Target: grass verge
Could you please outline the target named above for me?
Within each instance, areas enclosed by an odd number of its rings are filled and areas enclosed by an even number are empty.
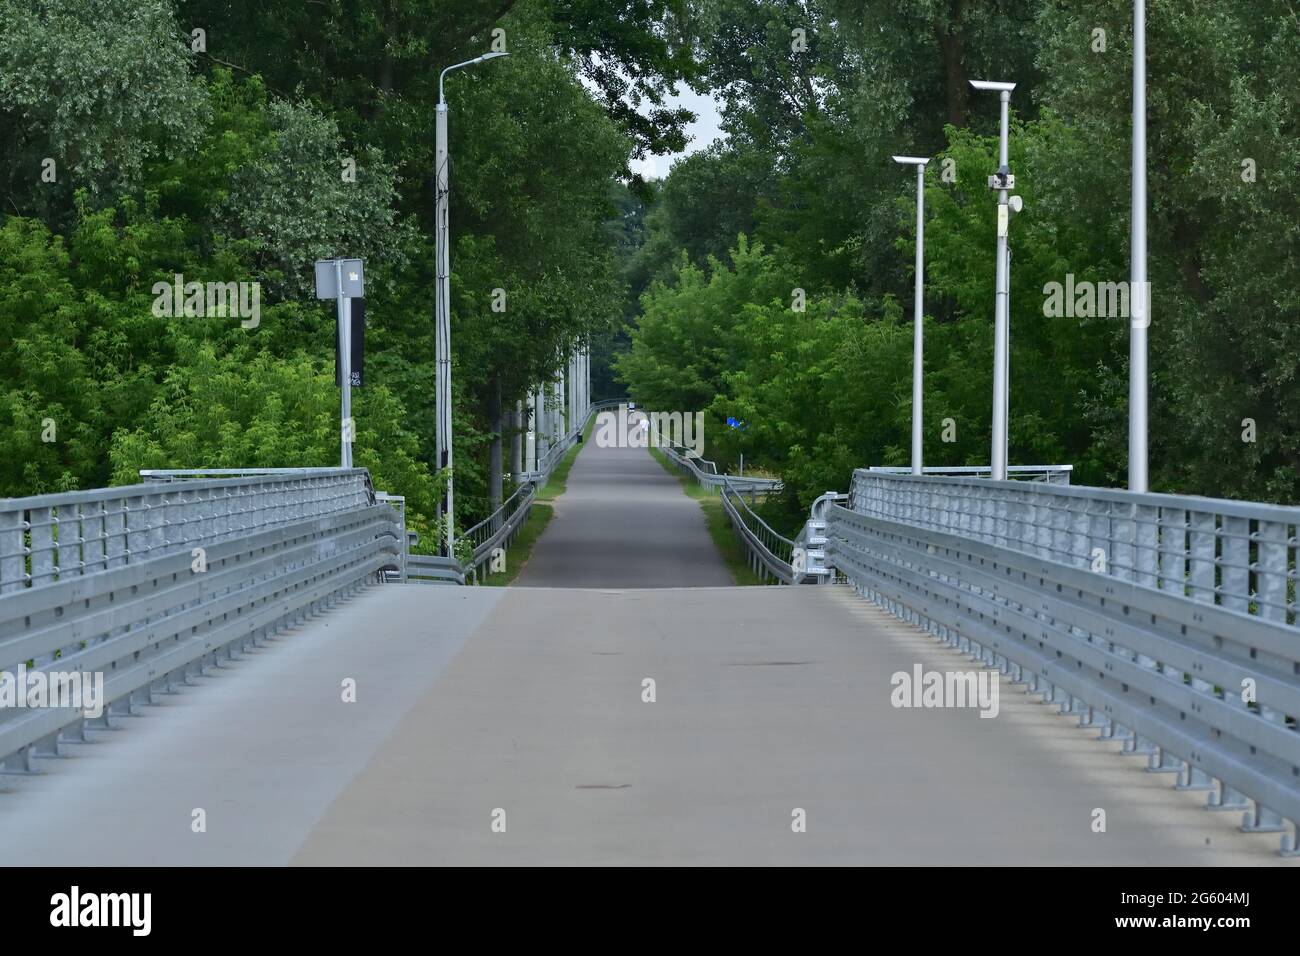
[[[749,566],[746,551],[739,542],[718,496],[710,494],[693,480],[684,474],[658,449],[651,447],[650,453],[666,471],[676,478],[687,496],[698,501],[704,513],[707,530],[733,578],[736,585],[743,586],[762,585],[763,581]]]
[[[531,508],[528,518],[520,529],[513,542],[507,551],[505,571],[483,575],[480,580],[483,586],[508,586],[517,577],[536,542],[553,516],[554,508],[552,503],[535,501]]]

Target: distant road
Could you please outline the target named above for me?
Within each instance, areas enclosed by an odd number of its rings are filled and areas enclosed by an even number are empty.
[[[642,448],[599,448],[593,436],[583,445],[570,473],[565,492],[556,500],[554,517],[535,546],[529,560],[514,584],[520,587],[614,587],[633,588],[726,586],[735,582],[709,536],[700,504],[683,494],[678,482]]]

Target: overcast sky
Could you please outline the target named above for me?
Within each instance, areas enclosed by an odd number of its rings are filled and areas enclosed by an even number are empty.
[[[664,178],[676,159],[705,148],[715,140],[722,137],[718,104],[711,96],[698,94],[679,84],[679,93],[671,98],[666,105],[670,107],[684,106],[697,114],[697,120],[686,127],[689,141],[684,153],[667,156],[648,156],[631,164],[632,172],[638,172],[645,178]]]

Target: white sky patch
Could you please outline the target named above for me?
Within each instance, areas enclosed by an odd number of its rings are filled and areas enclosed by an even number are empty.
[[[710,94],[698,94],[679,83],[673,96],[664,105],[671,108],[686,107],[696,114],[697,119],[686,127],[688,142],[684,152],[663,156],[649,155],[640,160],[634,160],[631,164],[632,171],[648,179],[665,177],[675,161],[680,158],[706,148],[715,141],[724,137],[721,127],[720,105],[718,100]]]
[[[630,167],[633,173],[638,173],[648,180],[665,178],[676,160],[705,148],[725,135],[721,129],[721,103],[711,94],[697,94],[682,83],[675,85],[673,95],[667,98],[664,107],[669,108],[685,107],[696,114],[696,120],[686,126],[687,144],[683,152],[662,156],[648,155],[642,159],[632,161]],[[581,81],[593,95],[599,98],[599,90],[584,76]],[[647,116],[649,104],[643,102],[638,111]]]

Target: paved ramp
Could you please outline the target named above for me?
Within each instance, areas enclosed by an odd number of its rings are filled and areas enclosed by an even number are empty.
[[[1277,864],[1276,837],[1239,834],[1239,815],[1203,811],[1203,795],[1174,793],[1161,776],[1003,682],[999,717],[981,720],[973,710],[901,710],[890,706],[890,675],[913,667],[967,669],[975,665],[840,588],[470,589],[412,585],[375,587],[131,722],[128,730],[103,734],[40,777],[12,777],[0,800],[0,846],[7,863],[480,864],[1072,864]],[[357,677],[358,703],[341,703],[340,681]],[[207,833],[190,832],[194,807],[207,810]],[[1107,810],[1107,832],[1091,832],[1093,808]],[[793,809],[806,811],[807,833],[791,832]],[[644,679],[655,680],[656,702],[642,702]],[[506,832],[492,832],[495,810],[505,811]]]
[[[554,515],[514,584],[519,587],[610,587],[643,588],[725,586],[735,582],[708,534],[700,504],[683,494],[679,482],[651,457],[647,449],[599,447],[592,435],[578,453],[563,494],[556,500]]]

